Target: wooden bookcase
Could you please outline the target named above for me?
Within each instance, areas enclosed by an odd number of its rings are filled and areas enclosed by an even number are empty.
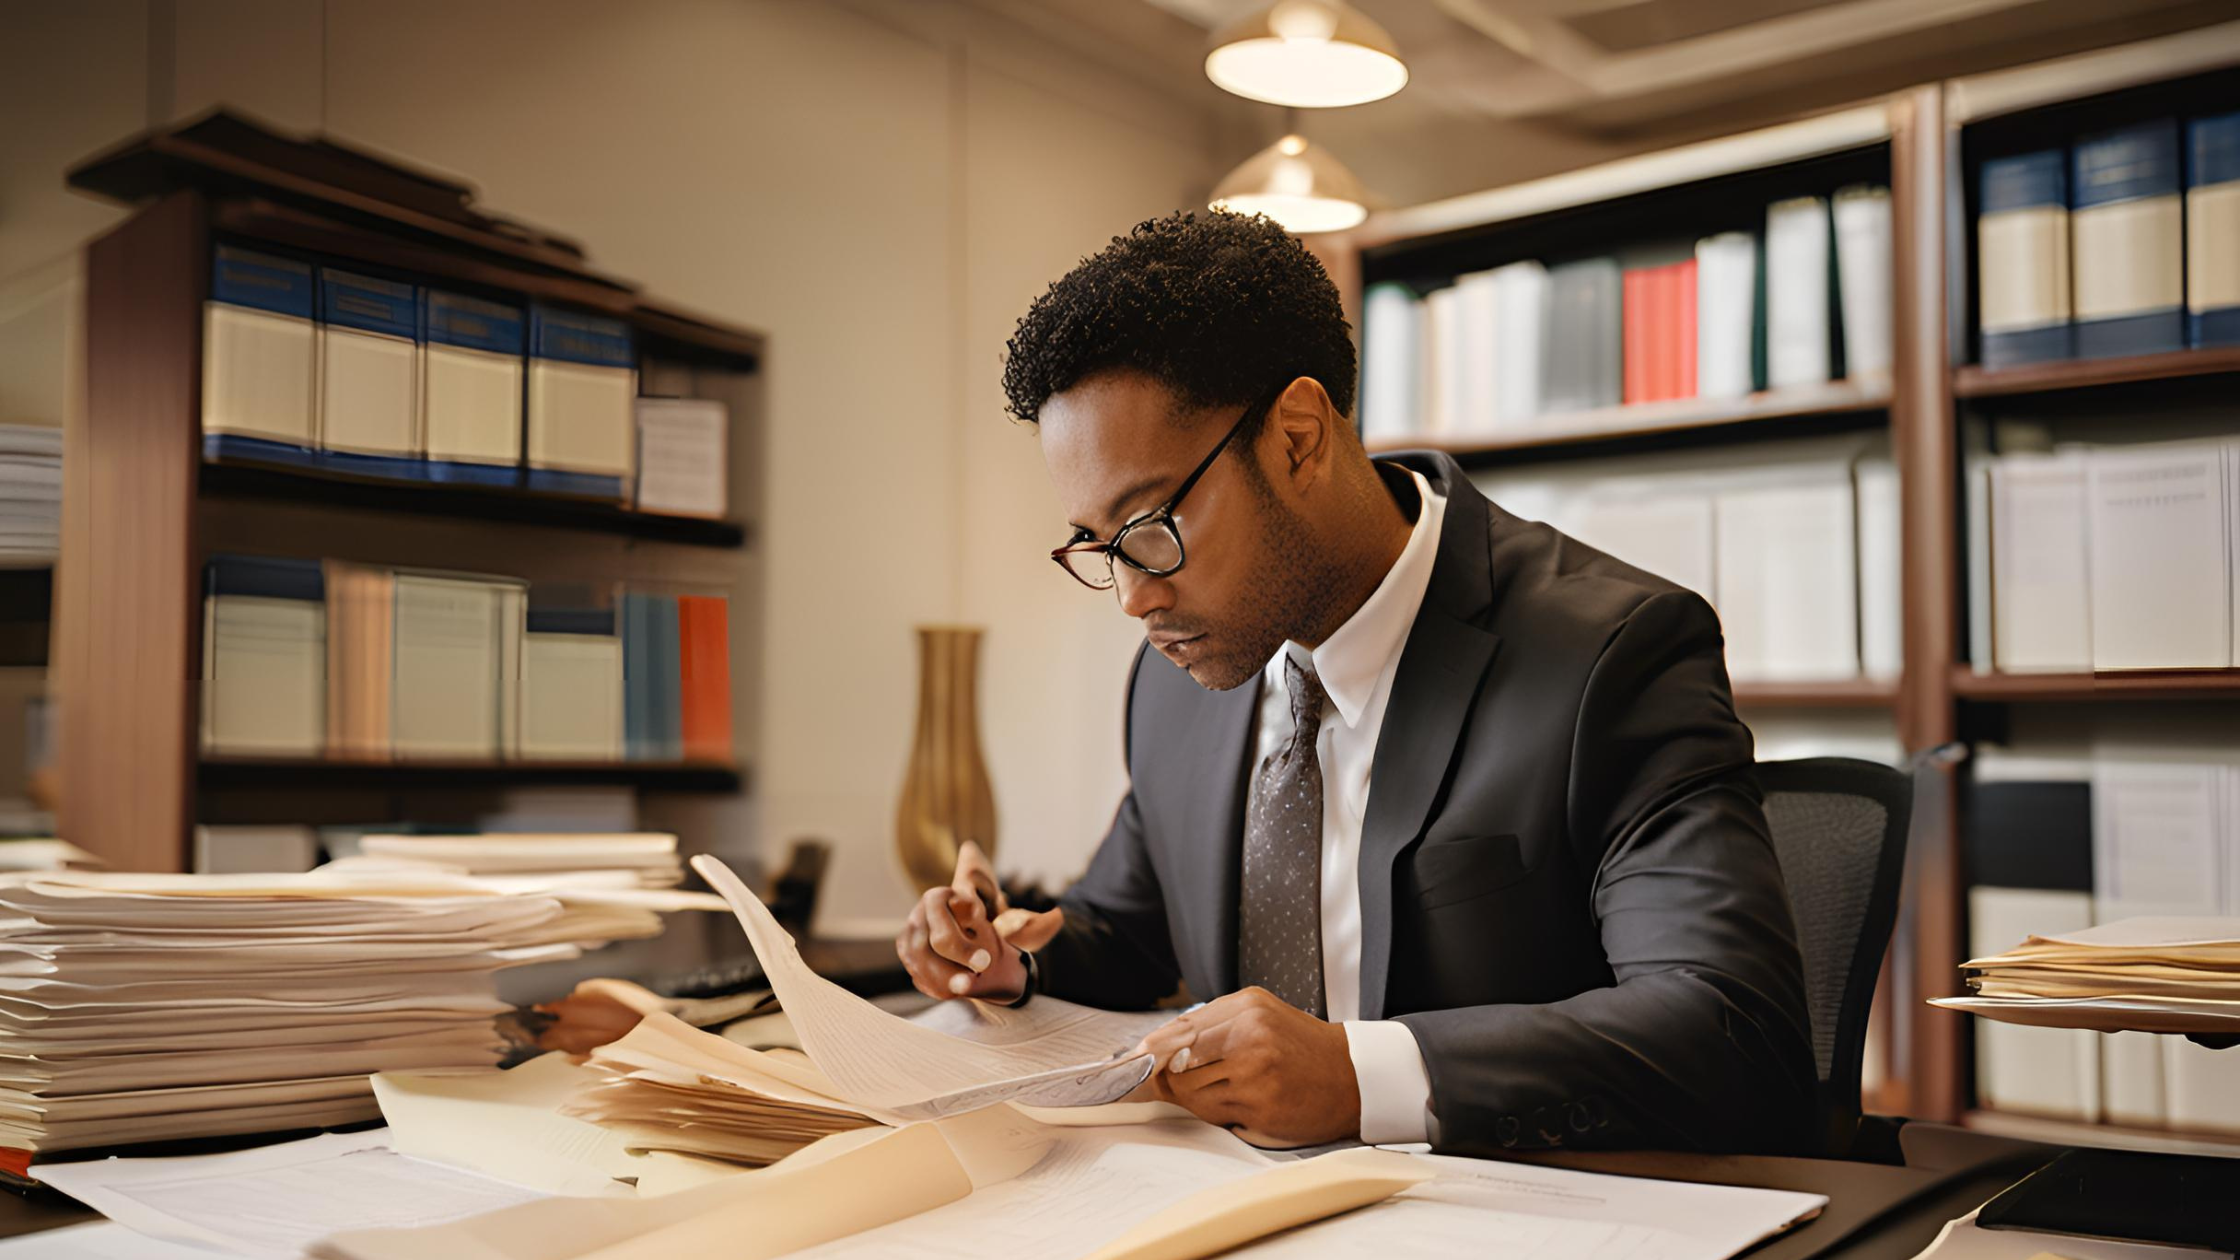
[[[130,217],[87,247],[87,394],[83,439],[74,445],[56,598],[64,834],[121,869],[184,870],[195,823],[363,821],[409,817],[428,800],[458,813],[516,785],[617,784],[649,793],[739,797],[752,751],[760,637],[759,569],[747,545],[760,503],[763,337],[652,302],[629,284],[593,272],[570,246],[475,211],[470,190],[220,115],[153,132],[79,164],[68,176],[74,187],[136,206]],[[199,743],[203,566],[210,554],[244,552],[501,573],[598,592],[623,579],[725,590],[730,594],[735,760],[726,764],[267,760],[203,755]],[[224,241],[344,261],[378,271],[521,301],[547,299],[624,320],[635,329],[642,381],[660,380],[661,392],[721,400],[731,409],[729,520],[671,517],[521,491],[365,480],[309,469],[205,459],[200,420],[203,310],[214,244]]]
[[[1735,697],[1742,711],[1888,709],[1904,749],[1917,756],[1998,731],[2012,705],[2240,701],[2240,670],[2209,669],[2064,675],[1978,674],[1968,661],[1963,454],[1970,427],[2005,408],[2026,408],[2034,419],[2111,407],[2149,409],[2240,397],[2240,351],[2217,349],[1987,371],[1973,363],[1972,127],[2063,129],[2110,102],[2187,110],[2217,92],[2229,111],[2240,99],[2240,24],[1990,77],[1923,86],[1855,109],[1371,218],[1337,255],[1351,310],[1359,311],[1360,285],[1384,279],[1438,279],[1517,258],[1577,257],[1633,242],[1678,238],[1772,199],[1862,179],[1892,188],[1894,363],[1888,386],[1837,382],[1808,391],[1764,392],[1739,402],[1658,403],[1539,419],[1528,434],[1458,443],[1411,437],[1384,445],[1445,448],[1473,470],[1620,453],[1645,454],[1834,432],[1885,429],[1902,480],[1903,671],[1895,686],[1854,679],[1820,684],[1738,684]],[[1926,998],[1962,991],[1967,887],[1958,802],[1963,758],[1925,757],[1900,916],[1878,997],[1885,1083],[1870,1109],[1997,1130],[2172,1149],[2230,1146],[2231,1137],[2106,1128],[1996,1115],[1974,1108],[1969,1021],[1927,1008]]]

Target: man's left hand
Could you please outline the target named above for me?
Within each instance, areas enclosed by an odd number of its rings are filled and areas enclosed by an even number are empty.
[[[1155,1069],[1148,1084],[1154,1097],[1180,1105],[1205,1121],[1227,1127],[1259,1145],[1306,1146],[1355,1137],[1360,1130],[1360,1098],[1344,1028],[1300,1011],[1257,986],[1224,996],[1173,1020],[1145,1038],[1140,1047],[1154,1055]]]

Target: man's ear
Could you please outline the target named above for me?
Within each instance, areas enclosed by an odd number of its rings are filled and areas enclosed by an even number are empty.
[[[1332,425],[1339,422],[1326,392],[1314,378],[1302,376],[1295,379],[1275,400],[1267,423],[1279,436],[1277,452],[1284,462],[1281,469],[1294,489],[1305,489],[1325,475],[1331,463],[1336,435]]]

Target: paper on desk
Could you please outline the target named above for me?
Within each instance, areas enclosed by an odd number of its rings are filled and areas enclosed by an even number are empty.
[[[1574,1260],[1587,1257],[1632,1260],[1724,1260],[1817,1214],[1827,1203],[1825,1196],[1784,1191],[1674,1182],[1444,1156],[1414,1157],[1439,1173],[1436,1179],[1357,1212],[1255,1243],[1231,1254],[1256,1260],[1303,1260],[1333,1255],[1374,1254],[1381,1260],[1442,1259],[1458,1255],[1500,1255],[1506,1260]]]
[[[730,904],[807,1053],[848,1102],[906,1118],[935,1118],[1008,1101],[1044,1106],[1094,1105],[1119,1100],[1148,1077],[1152,1064],[1147,1056],[1126,1054],[1141,1036],[1166,1019],[1158,1013],[1114,1014],[1044,998],[1016,1010],[963,1001],[941,1003],[918,1022],[898,1018],[819,976],[802,960],[794,942],[753,894],[718,860],[702,854],[691,865]]]
[[[599,1074],[554,1052],[507,1070],[471,1069],[377,1073],[370,1082],[389,1128],[391,1146],[401,1154],[459,1167],[549,1194],[586,1196],[627,1195],[631,1191],[617,1179],[636,1175],[635,1161],[626,1151],[620,1135],[557,1110],[574,1092],[597,1080]]]
[[[338,1230],[430,1225],[541,1198],[535,1191],[397,1154],[387,1146],[384,1131],[329,1135],[227,1154],[161,1158],[92,1160],[41,1166],[39,1179],[133,1230],[167,1241],[197,1245],[259,1260],[295,1260],[314,1240]]]
[[[149,1237],[111,1221],[103,1220],[0,1240],[0,1260],[211,1260],[212,1253],[206,1248],[173,1243]]]
[[[812,1160],[814,1146],[770,1168],[667,1195],[629,1199],[553,1198],[431,1228],[340,1232],[313,1245],[309,1254],[322,1260],[705,1260],[764,1260],[915,1214],[969,1194],[973,1185],[939,1128],[928,1123],[889,1133],[828,1160]]]

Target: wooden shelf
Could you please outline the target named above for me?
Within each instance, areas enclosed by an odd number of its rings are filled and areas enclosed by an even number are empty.
[[[1953,375],[1953,393],[1962,398],[2010,396],[2240,372],[2240,347],[2218,347],[2130,357],[2048,362],[1990,371],[1977,365],[1958,368]]]
[[[1895,682],[1860,678],[1802,682],[1737,682],[1733,688],[1736,706],[1747,709],[1886,708],[1895,704],[1898,690]]]
[[[2240,669],[2203,669],[2054,674],[2006,673],[1978,674],[1963,665],[1954,668],[1951,688],[1962,700],[2019,703],[2085,702],[2111,700],[2240,700]]]
[[[611,504],[488,487],[379,480],[236,460],[204,461],[199,478],[200,492],[207,497],[272,500],[522,524],[621,535],[703,547],[738,548],[746,545],[747,529],[741,522],[642,513]]]
[[[1536,460],[1819,433],[1881,425],[1892,396],[1887,380],[1866,384],[1838,380],[1822,386],[1755,393],[1742,399],[1692,399],[1640,404],[1539,417],[1531,430],[1495,437],[1442,438],[1428,435],[1375,440],[1369,444],[1372,453],[1412,449],[1438,449],[1464,462]]]
[[[432,760],[424,761],[355,762],[314,759],[258,758],[209,755],[200,758],[197,779],[201,788],[371,788],[389,790],[416,788],[465,788],[549,783],[619,785],[664,791],[729,793],[741,790],[746,774],[740,766],[719,763],[681,762],[522,761],[512,762]]]
[[[2059,1145],[2240,1158],[2240,1134],[2194,1133],[2126,1127],[1978,1109],[1962,1116],[1963,1127],[1995,1135]]]

